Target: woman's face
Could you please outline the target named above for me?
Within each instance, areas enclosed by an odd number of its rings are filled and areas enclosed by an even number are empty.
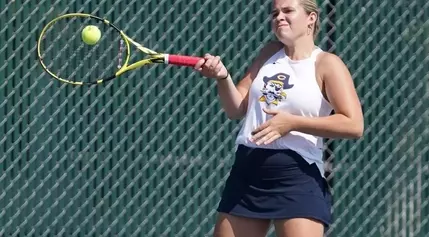
[[[273,0],[273,7],[271,15],[272,17],[272,29],[275,34],[280,41],[284,43],[288,43],[293,42],[302,37],[308,35],[309,30],[308,26],[315,22],[314,14],[308,15],[305,11],[299,0]],[[312,38],[312,31],[311,36]]]

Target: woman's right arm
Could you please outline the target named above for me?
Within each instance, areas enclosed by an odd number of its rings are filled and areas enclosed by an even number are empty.
[[[250,66],[242,79],[235,85],[231,77],[219,56],[214,56],[207,54],[204,56],[205,60],[200,60],[195,67],[196,70],[200,72],[204,76],[216,79],[217,83],[218,94],[223,108],[226,114],[229,119],[240,119],[245,116],[247,109],[248,96],[251,84],[258,74],[259,70],[266,60],[283,47],[283,44],[279,42],[270,42],[262,48],[257,56]]]

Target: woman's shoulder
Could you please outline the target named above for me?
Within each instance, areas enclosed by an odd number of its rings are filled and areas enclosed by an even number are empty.
[[[275,54],[284,47],[283,43],[282,43],[278,41],[271,41],[266,43],[265,43],[261,49],[260,49],[258,54],[253,65],[254,65],[255,69],[258,70],[262,67],[267,60],[268,60]]]
[[[336,54],[328,52],[323,52],[318,55],[316,62],[316,69],[318,76],[323,80],[321,81],[326,81],[327,79],[336,81],[337,80],[341,80],[345,78],[344,75],[346,75],[350,74],[348,67],[341,57]]]
[[[338,64],[344,64],[343,60],[337,55],[333,53],[325,51],[321,51],[318,55],[316,60],[316,64],[321,67],[328,68],[330,68],[338,66]]]
[[[267,59],[284,47],[284,44],[279,41],[269,41],[262,47],[260,51],[260,55]]]

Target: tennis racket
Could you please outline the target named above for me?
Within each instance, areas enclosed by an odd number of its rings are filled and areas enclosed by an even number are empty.
[[[50,21],[42,30],[38,39],[37,48],[38,59],[44,70],[54,78],[64,83],[76,85],[88,85],[99,84],[111,80],[120,76],[125,73],[150,64],[166,64],[189,67],[194,67],[201,57],[179,55],[160,53],[143,46],[132,39],[116,26],[106,19],[83,13],[70,13],[58,17]],[[83,28],[89,25],[93,25],[98,27],[101,32],[101,39],[94,45],[85,44],[81,37]],[[130,63],[132,46],[146,55],[141,60]]]

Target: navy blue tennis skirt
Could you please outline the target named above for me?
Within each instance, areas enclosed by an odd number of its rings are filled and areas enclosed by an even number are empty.
[[[310,165],[299,154],[291,150],[276,150],[256,148],[250,148],[239,144],[236,154],[236,157],[223,191],[221,200],[218,207],[217,211],[234,215],[262,219],[272,219],[307,218],[315,219],[322,222],[327,228],[332,221],[331,210],[331,195],[326,180],[321,175],[315,163]]]

